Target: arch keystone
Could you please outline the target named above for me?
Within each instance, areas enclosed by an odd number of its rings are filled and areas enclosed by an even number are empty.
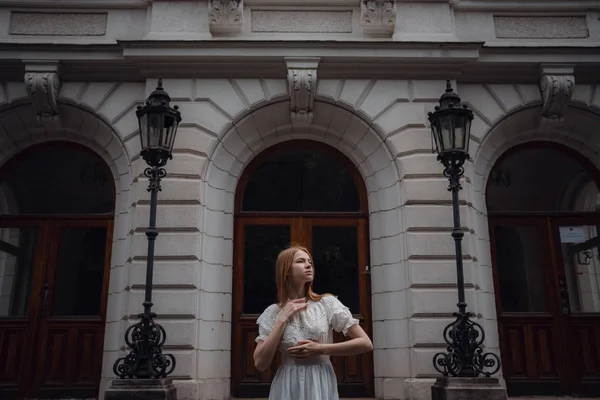
[[[563,114],[573,95],[575,83],[574,72],[574,65],[570,64],[542,64],[540,71],[541,73],[540,88],[543,100],[543,105],[541,114],[542,118],[542,125],[560,125],[563,121]]]
[[[48,128],[55,129],[60,128],[62,124],[61,112],[57,100],[59,96],[61,88],[61,84],[59,74],[59,65],[58,61],[44,61],[30,60],[25,62],[25,72],[24,81],[27,94],[35,110],[38,122]]]
[[[317,88],[317,69],[319,64],[320,58],[316,57],[302,58],[290,57],[286,57],[285,61],[287,65],[288,73],[288,87],[290,98],[290,108],[292,121],[297,124],[310,124],[312,120],[315,95]]]

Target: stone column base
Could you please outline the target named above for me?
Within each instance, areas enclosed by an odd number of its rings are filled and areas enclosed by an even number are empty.
[[[498,378],[454,378],[444,377],[442,378],[437,378],[435,383],[431,388],[432,400],[507,400],[507,394],[505,389],[499,382]]]
[[[177,391],[171,379],[113,379],[104,394],[104,400],[177,400]]]

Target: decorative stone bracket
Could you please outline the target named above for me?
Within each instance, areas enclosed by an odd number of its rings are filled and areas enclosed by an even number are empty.
[[[59,65],[58,61],[54,61],[50,62],[46,61],[25,61],[25,75],[24,79],[27,93],[36,112],[38,122],[44,125],[60,123],[61,117],[60,109],[57,100],[60,92],[61,86],[59,74]]]
[[[386,36],[391,37],[395,30],[396,20],[397,14],[395,0],[361,0],[361,23],[365,34],[380,36]]]
[[[575,85],[574,70],[574,65],[556,64],[542,64],[540,72],[541,74],[540,86],[543,102],[543,106],[541,114],[544,123],[560,124],[563,120],[563,112],[567,106],[572,97]]]
[[[285,60],[288,71],[288,86],[290,98],[290,108],[292,121],[296,123],[310,123],[312,120],[315,94],[317,89],[317,69],[319,64],[320,58],[305,58],[287,57]]]
[[[209,8],[209,24],[211,33],[215,36],[220,36],[234,35],[240,33],[242,30],[244,18],[243,15],[243,0],[209,0],[208,4]]]

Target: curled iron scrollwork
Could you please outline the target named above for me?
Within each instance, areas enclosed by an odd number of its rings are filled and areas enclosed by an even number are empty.
[[[433,359],[434,368],[445,376],[476,377],[483,374],[488,378],[500,370],[500,358],[495,354],[490,352],[484,353],[482,346],[485,339],[485,334],[482,326],[477,323],[470,320],[475,314],[466,312],[468,313],[453,313],[457,320],[446,326],[443,333],[444,339],[448,345],[446,352],[441,352],[436,354]]]
[[[144,169],[144,174],[149,180],[149,185],[146,191],[150,192],[154,190],[158,191],[162,191],[160,183],[161,179],[166,176],[166,171],[164,168],[153,167]]]
[[[453,159],[449,160],[445,160],[440,156],[438,156],[438,160],[443,161],[444,167],[443,175],[449,179],[449,184],[448,191],[459,191],[462,189],[462,185],[460,183],[460,178],[464,175],[464,171],[463,162],[465,161],[460,159],[456,160]]]
[[[129,354],[116,360],[113,366],[113,371],[119,378],[165,378],[174,371],[176,364],[176,360],[172,354],[162,354],[162,347],[166,340],[166,333],[163,327],[154,322],[153,317],[157,316],[153,313],[149,315],[145,314],[140,315],[141,320],[128,328],[125,334],[125,339],[127,346],[131,349]]]

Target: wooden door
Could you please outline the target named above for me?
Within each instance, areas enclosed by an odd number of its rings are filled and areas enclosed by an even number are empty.
[[[258,329],[256,319],[267,306],[277,301],[275,281],[275,261],[278,253],[291,243],[301,244],[309,248],[313,255],[315,266],[315,291],[332,293],[349,307],[367,333],[371,334],[370,297],[370,281],[365,269],[368,261],[368,236],[366,218],[305,217],[241,217],[237,219],[235,233],[234,287],[232,361],[232,392],[235,397],[267,397],[271,382],[281,361],[279,353],[268,370],[259,373],[254,367],[253,356]],[[365,397],[373,395],[373,377],[372,354],[359,356],[332,358],[338,381],[340,395],[346,397]],[[335,341],[344,340],[343,335],[335,334]]]
[[[567,370],[565,364],[564,336],[562,331],[555,287],[556,285],[553,261],[549,239],[550,235],[546,218],[528,218],[490,217],[489,221],[492,246],[495,288],[503,371],[509,393],[513,395],[543,394],[547,395],[564,393],[568,390],[565,385]]]
[[[597,235],[600,217],[589,215],[565,217],[494,217],[490,219],[496,298],[504,375],[510,395],[565,395],[600,396],[600,262],[598,248],[600,241]]]
[[[0,221],[3,236],[15,234],[15,229],[19,229],[20,239],[16,244],[2,240],[4,254],[24,254],[28,257],[17,258],[13,255],[15,270],[12,281],[13,288],[31,287],[28,291],[13,290],[4,292],[14,296],[20,293],[29,293],[1,303],[15,310],[27,303],[27,318],[0,318],[0,351],[6,361],[1,364],[2,398],[40,397],[47,398],[83,397],[88,398],[97,396],[100,381],[108,284],[112,229],[112,219],[67,217],[62,219],[25,221],[21,220]],[[4,268],[3,280],[10,276]]]
[[[553,249],[556,271],[557,290],[560,309],[561,328],[563,332],[567,372],[566,385],[570,394],[592,397],[600,397],[600,254],[599,250],[600,240],[599,234],[600,224],[600,217],[587,215],[576,217],[556,217],[551,219]]]
[[[29,374],[34,358],[33,344],[35,343],[43,288],[43,277],[49,238],[47,221],[31,220],[19,220],[15,221],[3,221],[0,228],[0,394],[1,399],[17,398],[26,392],[29,382]]]

